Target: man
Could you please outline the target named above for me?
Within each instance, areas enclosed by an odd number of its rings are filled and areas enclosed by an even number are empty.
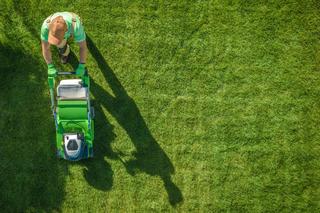
[[[48,75],[52,76],[56,76],[57,72],[55,67],[52,62],[52,57],[50,49],[50,45],[55,45],[58,49],[61,61],[63,64],[67,63],[69,52],[70,54],[70,48],[67,43],[67,39],[72,38],[77,42],[80,48],[80,61],[76,71],[76,76],[82,76],[85,71],[85,64],[87,56],[87,52],[86,35],[81,21],[79,16],[74,13],[68,12],[58,12],[53,14],[46,18],[42,25],[41,30],[41,39],[42,53],[45,60],[48,66]]]

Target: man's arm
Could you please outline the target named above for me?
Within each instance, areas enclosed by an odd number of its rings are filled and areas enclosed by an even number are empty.
[[[42,51],[43,56],[47,64],[51,64],[52,62],[52,58],[51,54],[50,45],[49,43],[45,41],[41,41]]]
[[[83,41],[78,43],[80,48],[80,62],[78,63],[86,63],[87,55],[87,44],[85,40]]]

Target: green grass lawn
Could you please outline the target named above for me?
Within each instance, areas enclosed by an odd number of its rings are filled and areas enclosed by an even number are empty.
[[[260,0],[164,1],[125,1],[83,0],[71,1],[1,0],[0,5],[0,208],[2,212],[159,212],[320,212],[320,78],[320,1],[277,0],[265,1]],[[91,79],[91,93],[96,113],[95,124],[95,158],[75,163],[57,159],[55,155],[55,130],[50,108],[46,65],[42,57],[39,36],[41,24],[46,17],[56,11],[73,11],[82,17],[87,35],[89,53],[87,65]],[[57,51],[52,48],[58,69],[71,70],[77,65],[78,47],[72,43],[73,57],[69,65],[61,65],[58,61]]]

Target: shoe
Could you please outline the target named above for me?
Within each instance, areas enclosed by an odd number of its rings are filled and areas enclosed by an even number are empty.
[[[60,55],[60,60],[62,64],[66,64],[68,62],[68,58],[70,57],[66,56]]]
[[[60,60],[62,64],[66,64],[68,61],[68,56],[70,52],[70,48],[68,44],[67,44],[62,48],[58,48],[59,56],[60,56]],[[64,55],[67,54],[67,56]]]

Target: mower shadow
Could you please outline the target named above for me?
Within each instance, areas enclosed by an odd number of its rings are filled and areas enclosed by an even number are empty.
[[[169,158],[159,145],[150,132],[135,102],[127,93],[116,76],[103,57],[89,36],[87,36],[88,49],[98,65],[103,74],[106,81],[114,93],[114,97],[104,90],[103,88],[93,81],[91,81],[91,90],[96,99],[101,103],[123,128],[127,133],[136,149],[134,156],[136,159],[124,162],[120,157],[121,153],[111,155],[112,157],[120,160],[124,165],[129,174],[134,175],[136,171],[141,171],[153,176],[158,176],[162,179],[165,188],[167,192],[169,201],[171,205],[175,205],[183,200],[182,194],[179,188],[171,181],[171,176],[174,172],[174,168]]]
[[[106,162],[104,158],[106,155],[111,158],[114,154],[110,152],[112,150],[110,146],[116,135],[113,132],[113,126],[112,126],[103,112],[103,110],[100,104],[97,100],[92,100],[91,103],[94,107],[95,114],[94,123],[95,132],[94,147],[94,158],[81,161],[77,163],[86,167],[83,172],[84,177],[90,185],[100,190],[106,191],[111,189],[113,184],[113,172],[109,163]],[[75,53],[71,50],[69,57],[68,62],[72,67],[74,71],[78,67],[79,62]],[[90,79],[91,83],[94,80]],[[92,87],[89,89],[92,90]]]
[[[95,113],[95,128],[94,151],[94,158],[86,160],[79,162],[86,167],[83,172],[84,177],[90,185],[100,190],[106,191],[111,189],[113,184],[113,172],[110,165],[104,158],[108,154],[111,149],[110,144],[114,139],[115,136],[112,130],[113,126],[109,123],[102,110],[103,109],[94,103]]]

